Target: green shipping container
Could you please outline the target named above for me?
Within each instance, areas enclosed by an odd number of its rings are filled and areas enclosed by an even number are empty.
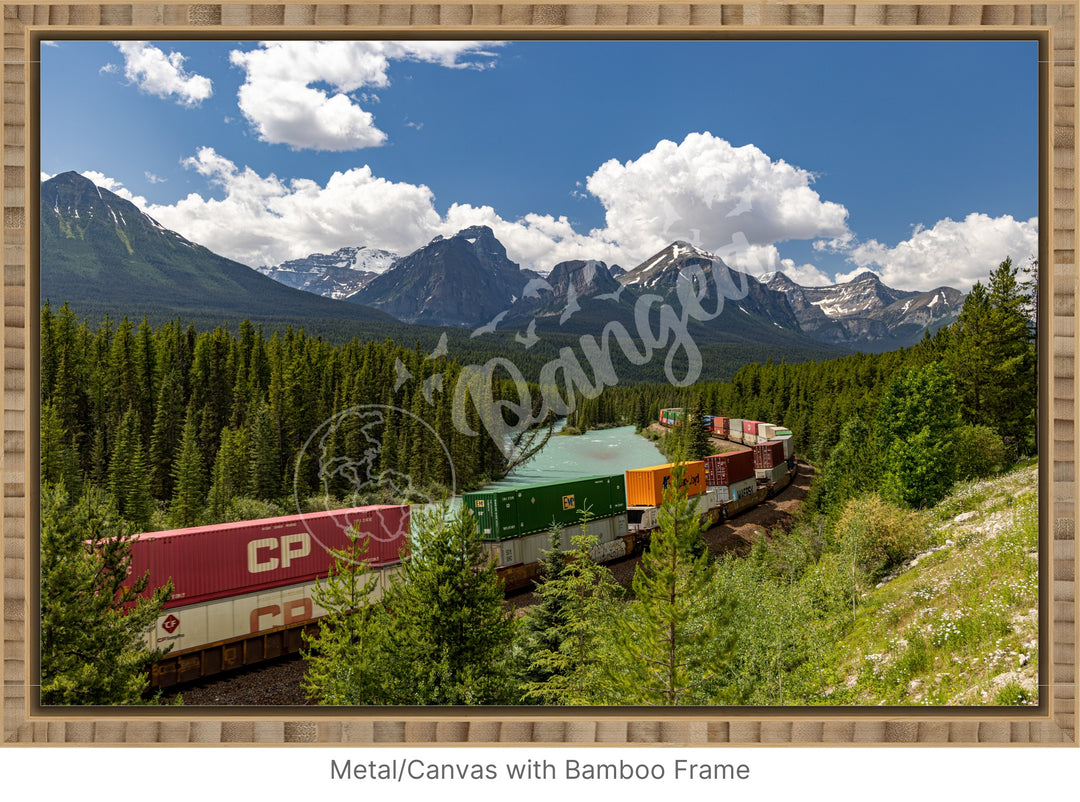
[[[482,540],[503,540],[550,529],[553,522],[565,526],[581,523],[581,510],[588,508],[592,518],[597,519],[620,514],[626,511],[625,476],[617,474],[472,492],[462,495],[463,503],[477,518]]]

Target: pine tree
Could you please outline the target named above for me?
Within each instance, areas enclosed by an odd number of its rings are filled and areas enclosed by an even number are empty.
[[[253,414],[249,415],[251,425],[249,442],[250,454],[250,483],[251,491],[256,498],[269,501],[277,498],[281,495],[282,487],[280,457],[280,440],[268,404],[264,401],[258,404]]]
[[[711,575],[706,556],[693,557],[694,543],[700,539],[700,523],[695,500],[677,489],[667,492],[658,514],[659,524],[631,582],[634,600],[626,606],[615,627],[611,659],[604,664],[618,704],[656,705],[707,704],[716,703],[715,678],[723,671],[734,644],[720,634],[728,630],[709,593]]]
[[[648,428],[652,421],[648,413],[647,405],[644,396],[640,393],[635,395],[634,408],[634,421],[635,425],[638,430],[644,430]]]
[[[150,491],[149,479],[141,441],[141,425],[134,409],[129,408],[123,417],[115,440],[109,464],[109,489],[120,515],[132,523],[141,531],[150,527],[154,506]]]
[[[482,550],[475,518],[466,510],[460,509],[450,518],[445,506],[414,515],[411,531],[411,552],[384,598],[392,622],[387,631],[388,701],[399,704],[505,704],[515,702],[517,694],[511,679],[514,625],[511,613],[504,606],[502,588],[488,555]]]
[[[302,684],[307,698],[327,705],[355,705],[379,703],[385,700],[385,657],[380,648],[380,634],[390,623],[373,601],[379,582],[378,574],[372,573],[366,559],[367,543],[359,539],[355,531],[349,530],[350,547],[342,550],[330,550],[334,565],[325,582],[318,582],[312,593],[313,601],[328,612],[320,621],[317,635],[304,635],[305,647],[301,652],[308,667]]]
[[[180,443],[179,452],[173,474],[175,488],[169,512],[169,521],[171,526],[178,528],[193,526],[197,524],[203,512],[203,501],[206,490],[205,469],[197,438],[197,430],[193,408],[189,406]]]
[[[960,424],[960,407],[956,398],[955,379],[948,369],[938,362],[921,369],[909,368],[897,374],[890,383],[879,405],[877,424],[877,435],[881,456],[881,494],[889,501],[906,506],[921,507],[934,504],[946,494],[956,478],[955,440]]]
[[[820,477],[820,509],[827,513],[837,513],[846,501],[862,493],[874,490],[877,486],[879,459],[870,429],[857,415],[845,422],[840,431],[839,439],[832,451]]]
[[[136,410],[141,423],[140,441],[148,444],[152,435],[152,427],[154,419],[154,402],[156,398],[155,386],[156,380],[156,352],[152,330],[145,315],[136,332],[134,352],[134,363],[136,374],[136,392],[138,403]]]
[[[525,650],[531,657],[524,701],[539,704],[603,704],[610,696],[603,667],[603,635],[613,624],[615,616],[614,604],[620,590],[609,569],[596,563],[589,552],[597,545],[597,537],[588,535],[586,531],[572,539],[572,550],[564,554],[555,551],[547,557],[553,568],[534,592],[539,601],[529,609],[525,625],[534,635],[525,641]]]
[[[702,398],[699,394],[688,412],[684,424],[686,432],[686,458],[690,460],[700,460],[714,452],[710,442],[711,434],[711,427],[705,423],[703,419],[706,414],[706,409]]]
[[[42,483],[63,484],[72,496],[78,496],[80,492],[81,480],[78,463],[78,454],[72,440],[62,425],[59,414],[51,403],[46,402],[42,408],[40,445],[41,477]]]
[[[957,322],[951,326],[944,342],[944,359],[958,381],[958,391],[965,422],[975,425],[988,425],[1005,438],[1034,441],[1034,416],[1037,394],[1036,365],[1033,322],[1029,316],[1033,311],[1030,286],[1017,281],[1017,268],[1006,258],[991,274],[988,288],[977,282],[966,298]]]
[[[119,427],[122,417],[129,408],[139,409],[138,373],[136,368],[134,327],[130,320],[124,317],[113,335],[109,349],[106,372],[105,420],[112,433]],[[111,451],[113,444],[110,439],[109,446]]]
[[[85,379],[80,373],[79,360],[72,356],[75,345],[61,349],[58,359],[56,378],[51,396],[42,398],[43,403],[47,401],[53,405],[57,413],[60,425],[76,440],[79,434],[85,431],[88,414],[88,401],[84,387]]]
[[[237,498],[245,495],[248,487],[248,475],[249,459],[247,442],[243,432],[227,428],[221,432],[220,443],[211,476],[211,483],[208,501],[211,518],[215,521],[226,521],[229,505]]]
[[[1034,416],[1038,390],[1033,322],[1029,317],[1031,301],[1022,283],[1017,280],[1017,268],[1012,265],[1011,259],[1005,259],[991,275],[989,287],[992,310],[990,317],[990,340],[987,344],[995,371],[995,380],[988,389],[988,405],[992,421],[975,421],[993,426],[1003,437],[1023,440],[1029,436],[1034,442]]]
[[[185,407],[181,381],[176,370],[171,370],[161,382],[159,390],[151,434],[148,465],[151,493],[156,499],[165,500],[172,498],[173,488],[173,464],[178,447],[184,422]]]
[[[102,705],[141,704],[148,684],[148,667],[163,654],[147,647],[146,636],[172,592],[171,584],[148,592],[148,575],[129,580],[131,557],[131,527],[118,518],[102,495],[90,490],[72,506],[63,487],[44,483],[41,492],[41,702],[47,705]]]
[[[545,662],[537,660],[534,656],[547,652],[557,652],[562,642],[562,628],[566,625],[565,595],[555,592],[568,560],[568,555],[561,548],[563,529],[557,525],[549,532],[549,546],[543,553],[539,575],[534,593],[534,603],[527,610],[519,637],[521,651],[533,658],[523,671],[521,680],[524,685],[542,684],[556,674],[556,669]]]

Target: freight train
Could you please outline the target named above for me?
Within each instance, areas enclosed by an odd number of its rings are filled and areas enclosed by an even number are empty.
[[[153,647],[170,650],[151,670],[151,686],[164,688],[299,651],[304,631],[312,632],[326,612],[312,598],[315,583],[328,575],[334,561],[329,551],[347,549],[351,527],[367,542],[366,558],[379,579],[374,594],[380,597],[408,552],[410,513],[408,505],[377,505],[348,509],[141,534],[132,542],[132,576],[149,572],[151,588],[172,580],[175,591],[146,640]],[[703,523],[708,527],[758,504],[790,484],[795,468],[790,432],[768,424],[712,416],[709,421],[715,437],[744,446],[683,464],[680,472],[671,464],[631,470],[624,473],[484,490],[463,494],[462,503],[476,517],[481,537],[507,592],[527,588],[537,578],[544,552],[550,548],[552,526],[561,528],[560,548],[569,549],[575,535],[586,531],[598,540],[591,554],[598,562],[609,562],[641,552],[658,523],[657,509],[677,476],[686,495],[696,499]],[[681,420],[663,410],[660,425],[680,425]]]

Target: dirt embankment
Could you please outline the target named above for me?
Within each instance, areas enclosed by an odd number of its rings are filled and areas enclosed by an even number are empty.
[[[778,526],[789,529],[793,515],[797,512],[809,491],[814,471],[810,464],[797,460],[797,472],[790,485],[776,496],[736,517],[733,521],[721,523],[705,533],[705,539],[711,553],[717,556],[733,551],[743,557],[762,533],[766,533]]]
[[[770,499],[738,516],[732,521],[722,523],[705,532],[705,541],[711,553],[716,556],[734,551],[737,555],[742,556],[749,552],[759,534],[768,532],[778,526],[788,529],[792,517],[808,494],[814,472],[813,466],[800,460],[796,460],[797,472],[790,485],[775,497]],[[747,449],[747,447],[714,437],[710,442],[717,448],[717,453]],[[623,565],[630,564],[628,577],[632,577],[638,558],[623,561],[616,573],[617,578],[624,572]],[[667,433],[667,429],[656,422],[647,429],[661,435]]]
[[[789,529],[793,517],[808,493],[813,475],[813,467],[797,460],[797,472],[790,485],[773,498],[769,499],[739,515],[734,520],[721,523],[704,532],[704,539],[711,555],[716,556],[732,552],[744,557],[750,550],[758,537],[776,527]],[[625,587],[629,587],[641,557],[637,555],[609,565],[616,580]],[[532,603],[532,593],[527,593],[514,600],[514,606],[525,607]]]

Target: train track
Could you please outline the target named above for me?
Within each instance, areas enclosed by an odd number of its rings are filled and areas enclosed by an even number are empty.
[[[213,678],[171,687],[163,698],[170,701],[181,695],[185,705],[208,706],[295,706],[312,704],[304,695],[301,684],[306,668],[305,660],[292,654],[263,664],[219,675]],[[808,492],[813,471],[807,463],[799,462],[799,470],[791,484],[774,497],[743,513],[736,520],[724,522],[705,532],[705,539],[711,554],[718,555],[732,552],[742,555],[749,551],[755,541],[774,527],[786,525]],[[641,555],[636,555],[608,564],[616,580],[625,587],[629,587]],[[520,591],[507,597],[507,605],[517,610],[525,611],[533,602],[533,592]]]

